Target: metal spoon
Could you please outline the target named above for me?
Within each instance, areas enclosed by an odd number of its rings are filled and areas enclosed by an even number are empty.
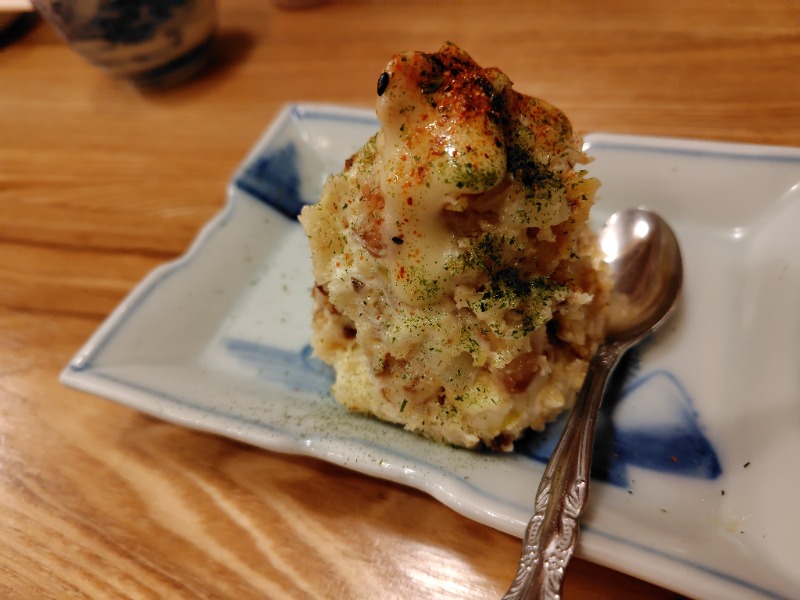
[[[606,339],[590,362],[586,378],[558,443],[545,470],[536,495],[535,512],[526,529],[518,571],[503,600],[559,600],[565,572],[576,544],[579,530],[578,521],[587,502],[594,435],[598,412],[609,379],[623,354],[663,323],[673,311],[682,286],[683,272],[680,248],[674,233],[661,217],[642,208],[614,213],[598,236],[613,282],[609,326]]]

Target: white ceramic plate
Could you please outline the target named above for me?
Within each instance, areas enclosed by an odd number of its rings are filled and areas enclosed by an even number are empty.
[[[798,149],[593,134],[587,138],[587,152],[596,158],[589,170],[604,182],[594,216],[598,224],[614,210],[642,204],[655,208],[675,226],[686,258],[685,296],[677,318],[632,361],[619,394],[607,401],[596,444],[596,472],[578,554],[696,598],[797,598],[800,593],[800,519],[794,507],[800,495],[800,216],[800,153]],[[378,128],[372,111],[301,104],[286,106],[235,175],[225,209],[205,227],[186,255],[150,274],[100,328],[62,373],[65,384],[111,399],[172,422],[224,435],[272,450],[310,455],[365,473],[420,488],[467,517],[521,537],[544,464],[558,434],[558,424],[525,440],[514,454],[502,455],[439,446],[389,425],[345,411],[330,398],[331,371],[309,355],[311,269],[305,238],[295,216],[302,204],[316,199],[325,176],[334,171]]]

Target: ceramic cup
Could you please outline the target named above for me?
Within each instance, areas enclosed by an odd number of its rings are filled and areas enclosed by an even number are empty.
[[[216,26],[216,0],[33,0],[36,9],[81,56],[112,75],[126,78],[143,87],[163,87],[179,83],[195,74],[207,63]]]

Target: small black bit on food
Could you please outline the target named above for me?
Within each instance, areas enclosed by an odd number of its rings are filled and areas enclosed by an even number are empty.
[[[385,72],[382,72],[379,77],[377,83],[377,93],[379,97],[384,93],[388,86],[389,82],[389,74]]]

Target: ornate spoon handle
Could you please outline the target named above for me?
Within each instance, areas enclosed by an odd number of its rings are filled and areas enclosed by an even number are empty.
[[[559,600],[565,571],[573,553],[578,538],[580,517],[586,504],[589,490],[592,449],[598,412],[608,381],[627,345],[616,343],[609,343],[602,346],[591,360],[583,386],[570,413],[564,430],[545,470],[536,495],[534,515],[529,522],[524,536],[518,572],[503,600]]]

